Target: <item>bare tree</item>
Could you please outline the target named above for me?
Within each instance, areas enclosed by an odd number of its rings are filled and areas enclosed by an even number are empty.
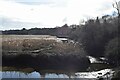
[[[117,11],[118,15],[118,32],[117,36],[120,37],[120,3],[119,5],[120,1],[118,2],[115,1],[115,3],[113,3],[113,9],[114,7]]]
[[[120,9],[119,2],[114,1],[116,2],[114,3],[113,4],[113,9],[114,7],[117,11],[118,15],[119,18],[120,16],[120,11],[119,7]]]

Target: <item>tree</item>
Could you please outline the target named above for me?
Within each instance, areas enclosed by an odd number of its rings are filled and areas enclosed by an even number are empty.
[[[120,40],[120,38],[117,37],[109,41],[107,45],[106,44],[105,54],[106,52],[105,56],[108,60],[109,63],[116,66],[120,65],[120,45],[119,47],[118,43]]]
[[[119,10],[120,6],[119,5],[120,1],[118,2],[115,1],[115,3],[113,3],[113,9],[114,7],[117,11],[119,19],[120,17],[120,8]]]
[[[26,28],[21,29],[24,30],[26,30]]]
[[[120,1],[118,2],[115,1],[114,5],[113,3],[113,9],[114,7],[117,11],[118,15],[118,35],[116,36],[120,37],[120,30],[119,32],[120,28]]]

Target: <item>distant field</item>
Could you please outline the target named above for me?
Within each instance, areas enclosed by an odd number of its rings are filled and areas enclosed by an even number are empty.
[[[32,51],[42,49],[47,47],[51,44],[55,43],[56,42],[55,39],[56,37],[55,36],[43,35],[2,35],[1,39],[2,37],[2,50],[6,52],[10,52],[13,51],[11,52],[18,51],[16,52],[27,51]]]
[[[83,50],[79,48],[79,45],[78,44],[70,43],[65,43],[59,40],[61,39],[56,37],[57,36],[43,35],[3,35],[2,38],[2,52],[3,50],[4,54],[8,54],[8,53],[12,54],[17,52],[17,53],[25,51],[23,52],[32,52],[30,51],[37,53],[35,52],[39,53],[43,53],[56,54],[67,54],[65,53],[69,54],[72,53],[76,54],[77,52],[77,54],[83,52]]]
[[[20,39],[18,40],[27,39],[55,39],[56,37],[55,36],[45,35],[0,35],[0,39],[1,37],[3,41],[14,40]]]

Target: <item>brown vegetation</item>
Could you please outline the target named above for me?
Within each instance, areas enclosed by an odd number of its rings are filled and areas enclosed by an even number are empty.
[[[4,40],[2,41],[3,55],[3,65],[12,66],[20,66],[24,67],[28,66],[33,67],[39,67],[43,69],[49,68],[58,69],[71,69],[76,70],[80,69],[82,70],[86,69],[89,65],[89,63],[90,63],[88,59],[85,55],[85,53],[83,49],[77,44],[73,43],[69,43],[57,42],[56,40],[38,39],[7,39],[9,40]]]

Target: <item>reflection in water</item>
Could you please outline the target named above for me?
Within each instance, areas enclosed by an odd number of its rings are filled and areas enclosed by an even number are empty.
[[[2,72],[0,70],[0,80],[2,79]]]
[[[106,69],[98,71],[88,72],[64,72],[60,70],[36,70],[32,68],[24,68],[20,69],[11,67],[3,67],[2,76],[2,78],[42,78],[39,80],[43,79],[44,80],[47,78],[62,78],[66,79],[67,78],[68,80],[72,80],[74,78],[79,78],[81,80],[94,80],[92,79],[96,80],[98,77],[102,77],[106,78],[106,76],[110,78],[112,78],[112,76],[114,72],[115,71],[113,71],[110,69]],[[109,73],[109,75],[105,75],[108,73]]]
[[[46,75],[41,75],[37,72],[34,72],[26,74],[22,72],[10,71],[5,71],[7,72],[2,72],[2,78],[69,78],[67,75],[63,74],[58,74],[58,75],[54,73],[48,74],[50,73],[44,74]]]
[[[27,74],[26,74],[22,72],[10,71],[5,71],[7,72],[2,72],[2,77],[5,78],[40,78],[40,74],[38,72],[34,72]]]
[[[30,73],[26,73],[18,71],[3,71],[2,74],[2,78],[42,78],[40,80],[44,79],[42,80],[44,80],[48,78],[62,78],[70,80],[74,78],[79,78],[81,80],[97,80],[97,78],[101,76],[101,77],[105,74],[109,72],[111,74],[107,75],[106,75],[108,79],[111,79],[114,71],[113,71],[110,69],[106,69],[104,70],[93,72],[80,72],[72,74],[60,74],[52,73],[40,74],[40,73],[35,71]],[[106,78],[105,76],[104,78]]]
[[[58,70],[40,70],[42,69],[38,70],[40,69],[28,68],[24,68],[10,67],[4,67],[1,69],[3,69],[2,73],[2,77],[5,78],[69,78],[70,75],[71,77],[72,73],[74,76],[75,72],[68,71]]]

